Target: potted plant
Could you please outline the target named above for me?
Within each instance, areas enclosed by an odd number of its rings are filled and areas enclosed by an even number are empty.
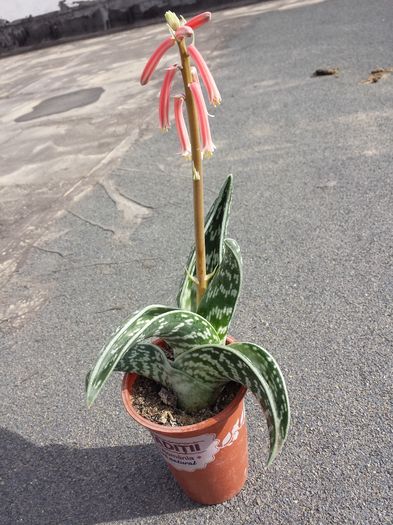
[[[226,235],[232,192],[232,176],[228,177],[204,220],[202,160],[212,155],[215,148],[211,136],[207,110],[199,78],[200,74],[211,105],[220,104],[221,97],[210,71],[194,43],[194,30],[210,20],[211,13],[203,13],[187,21],[168,11],[165,15],[170,34],[159,46],[148,61],[141,77],[142,86],[149,81],[163,55],[174,46],[178,46],[181,61],[167,69],[160,94],[159,113],[161,129],[168,129],[171,86],[175,76],[181,74],[185,92],[174,97],[175,121],[183,155],[191,161],[195,233],[195,245],[190,254],[177,298],[177,307],[154,305],[138,310],[120,326],[103,349],[86,380],[87,403],[90,407],[113,370],[125,373],[122,388],[123,401],[128,412],[136,421],[149,430],[174,476],[192,499],[207,504],[222,502],[232,497],[242,488],[247,476],[247,435],[244,411],[244,395],[249,389],[261,403],[268,424],[270,447],[268,465],[273,461],[287,438],[290,419],[288,397],[283,376],[274,358],[259,345],[247,342],[236,342],[227,333],[238,299],[242,277],[242,263],[238,244]],[[141,376],[160,384],[174,397],[177,407],[196,419],[185,426],[168,426],[149,420],[135,407],[134,394]],[[230,381],[238,384],[232,398],[224,408],[201,422],[196,416],[208,407],[213,407]],[[187,109],[188,129],[183,114],[184,101]]]

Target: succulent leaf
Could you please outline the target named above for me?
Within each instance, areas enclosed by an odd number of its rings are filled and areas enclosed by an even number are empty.
[[[169,389],[176,395],[179,407],[185,409],[190,413],[195,410],[198,410],[201,406],[208,406],[214,401],[217,396],[216,389],[203,383],[197,379],[190,376],[181,370],[172,367],[173,361],[167,359],[165,354],[160,347],[151,343],[138,343],[130,349],[124,357],[120,359],[115,368],[115,371],[135,373],[153,380]],[[184,400],[186,400],[186,406],[184,406]]]
[[[228,381],[234,381],[243,385],[256,395],[264,411],[269,431],[270,445],[270,451],[268,461],[268,466],[273,461],[283,445],[286,434],[288,417],[283,414],[281,419],[279,415],[279,409],[282,405],[281,400],[283,396],[287,397],[286,389],[278,389],[278,383],[273,391],[265,374],[265,368],[259,366],[256,358],[252,360],[237,348],[243,343],[237,343],[237,347],[218,345],[206,345],[196,347],[184,353],[174,360],[173,367],[179,369],[198,380],[216,389]],[[247,353],[252,351],[247,343]]]
[[[196,313],[157,305],[153,305],[144,309],[130,318],[118,328],[113,338],[104,347],[94,367],[89,376],[87,386],[87,400],[89,407],[93,403],[102,387],[120,360],[135,344],[152,337],[160,337],[166,340],[174,349],[176,356],[198,344],[219,343],[219,337],[210,323]]]
[[[192,413],[201,409],[209,406],[214,403],[221,389],[221,385],[218,386],[205,383],[196,378],[191,376],[184,371],[171,366],[170,378],[172,391],[176,394],[178,407],[189,413]]]
[[[287,389],[283,375],[275,359],[270,353],[260,346],[252,343],[238,343],[236,342],[229,345],[229,348],[234,348],[247,357],[253,363],[255,367],[261,370],[273,393],[277,407],[277,411],[280,422],[280,433],[284,443],[288,434],[290,422],[290,410]]]
[[[129,341],[147,324],[153,319],[163,313],[174,311],[178,309],[157,305],[152,305],[139,311],[135,312],[121,325],[117,328],[109,342],[105,344],[93,369],[87,373],[86,384],[87,402],[89,406],[93,403],[100,390],[119,360],[125,353],[123,350]]]
[[[131,348],[130,348],[124,356],[117,363],[114,370],[124,372],[133,372],[145,377],[149,378],[163,385],[168,388],[172,388],[171,379],[170,381],[171,366],[165,354],[160,347],[151,343],[138,343]]]
[[[226,239],[224,242],[224,252],[222,261],[215,274],[198,307],[197,313],[209,321],[216,330],[222,343],[224,343],[236,305],[240,290],[242,275],[242,264],[239,246],[233,239]]]
[[[219,195],[212,205],[205,219],[205,239],[206,261],[206,270],[207,274],[213,273],[222,260],[224,239],[226,234],[230,206],[232,194],[232,175],[229,175],[221,189]],[[195,248],[193,248],[189,256],[186,267],[187,270],[182,281],[177,298],[177,303],[180,308],[193,311],[196,311],[196,287],[194,282],[191,277],[195,275]]]

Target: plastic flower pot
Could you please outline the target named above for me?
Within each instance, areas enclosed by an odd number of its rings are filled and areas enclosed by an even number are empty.
[[[134,409],[132,401],[133,395],[133,386],[139,375],[126,373],[122,385],[122,395],[124,406],[131,417],[150,432],[159,450],[173,475],[186,494],[194,501],[204,504],[216,504],[230,499],[236,495],[243,487],[247,478],[248,466],[248,456],[247,429],[245,421],[244,400],[246,389],[241,387],[232,402],[223,410],[211,418],[192,425],[175,427],[167,427],[150,421],[142,416]]]

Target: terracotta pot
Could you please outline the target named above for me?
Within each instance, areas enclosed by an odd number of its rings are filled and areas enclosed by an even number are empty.
[[[156,444],[174,477],[187,495],[195,501],[205,504],[215,504],[228,500],[237,494],[242,488],[247,478],[248,462],[247,429],[245,421],[244,400],[246,389],[241,387],[232,402],[222,411],[211,418],[196,424],[180,427],[170,427],[157,424],[146,419],[135,410],[132,404],[132,390],[138,374],[125,374],[122,386],[122,394],[123,402],[127,411],[136,421],[149,430]]]

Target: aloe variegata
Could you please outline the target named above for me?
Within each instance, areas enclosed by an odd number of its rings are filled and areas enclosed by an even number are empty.
[[[234,381],[247,387],[259,400],[266,415],[270,438],[269,463],[274,459],[286,439],[289,425],[289,406],[286,386],[281,372],[274,358],[263,348],[253,343],[241,342],[224,345],[238,298],[242,279],[242,266],[238,244],[233,240],[225,237],[232,191],[232,176],[229,176],[207,216],[205,227],[205,235],[209,265],[213,275],[209,282],[207,290],[197,308],[195,301],[195,284],[192,277],[195,267],[194,249],[189,258],[187,271],[181,284],[178,299],[179,308],[152,305],[136,313],[120,326],[103,350],[87,381],[87,404],[92,404],[107,379],[113,371],[134,372],[154,380],[170,389],[176,394],[179,406],[191,413],[215,402],[225,384],[229,381]],[[173,350],[174,360],[168,359],[162,349],[149,341],[158,337],[165,341]]]
[[[190,413],[214,404],[226,383],[234,381],[250,390],[259,401],[265,414],[269,431],[270,450],[268,464],[272,462],[282,447],[287,437],[290,419],[288,396],[282,373],[274,358],[261,346],[247,342],[237,342],[226,344],[228,332],[238,299],[242,280],[242,263],[239,246],[234,240],[226,237],[233,182],[231,174],[226,180],[205,219],[202,233],[205,251],[204,258],[204,275],[207,276],[201,296],[198,278],[198,249],[192,248],[177,297],[177,307],[153,305],[136,312],[120,326],[102,350],[97,362],[86,378],[87,403],[90,407],[113,371],[133,372],[156,381],[175,393],[179,407]],[[171,13],[166,17],[171,26],[171,37],[178,42],[182,57],[186,48],[183,40],[193,34],[193,30],[210,20],[210,12],[199,15],[188,23]],[[167,39],[155,52],[145,68],[141,81],[143,85],[149,80],[163,53],[172,47],[172,42]],[[160,108],[160,119],[166,128],[169,123],[168,112],[168,99],[172,73],[167,73]],[[189,121],[190,127],[195,126],[191,134],[193,173],[196,161],[201,162],[201,150],[199,146],[199,158],[195,159],[195,145],[192,140],[196,130],[201,136],[202,148],[204,131],[194,122]],[[173,359],[168,358],[162,349],[153,341],[158,337],[173,350]],[[187,83],[191,74],[183,75],[187,93],[181,99],[194,96]],[[214,79],[204,71],[205,80],[215,86]],[[184,137],[182,149],[188,151],[188,137]],[[179,122],[179,114],[177,120],[178,127],[184,128],[184,122]],[[182,67],[191,67],[183,59]],[[176,96],[177,110],[182,109]],[[198,53],[196,66],[201,61]],[[219,93],[212,101],[216,104]]]

